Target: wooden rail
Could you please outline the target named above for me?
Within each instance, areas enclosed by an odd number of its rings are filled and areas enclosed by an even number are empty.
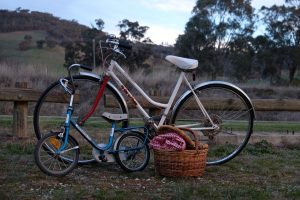
[[[32,89],[27,88],[27,84],[23,83],[17,83],[15,88],[0,88],[0,101],[7,101],[14,102],[13,117],[13,132],[16,136],[23,137],[28,137],[27,128],[28,102],[36,102],[42,93],[43,92]],[[300,99],[252,99],[253,104],[256,111],[285,111],[300,112]],[[230,106],[231,109],[238,109],[239,106],[237,102],[232,99],[211,99],[208,98],[200,100],[205,104],[211,106],[215,105],[220,106]],[[145,108],[149,109],[150,115],[160,114],[161,110],[149,103],[142,97],[137,97],[137,99],[141,104]],[[69,100],[68,96],[61,93],[57,93],[47,98],[47,102],[67,103]],[[112,96],[105,96],[105,106],[110,107],[114,107],[118,104],[112,100]],[[168,100],[168,98],[164,97],[151,96],[153,100],[166,103]],[[191,103],[187,109],[195,109],[197,104]],[[128,108],[134,108],[134,104],[130,101],[128,101]],[[74,100],[76,104],[79,99],[80,95],[76,95]]]
[[[256,111],[292,111],[299,112],[300,110],[300,99],[253,99],[251,100]],[[219,107],[225,106],[233,110],[241,108],[238,102],[232,99],[217,99],[203,98],[205,99],[201,99],[201,101],[204,105],[208,105],[210,107]],[[150,109],[157,109],[157,108],[141,97],[137,97],[137,99],[142,106],[142,107]],[[117,103],[113,100],[112,96],[106,96],[105,99],[105,106],[110,107],[116,107]],[[169,99],[166,97],[151,97],[153,100],[166,103]],[[189,110],[197,109],[198,107],[196,103],[197,102],[191,102],[186,109],[191,109]],[[133,102],[129,101],[127,101],[129,108],[133,108],[135,107]]]
[[[22,83],[17,82],[15,86],[15,88],[0,88],[0,101],[7,101],[14,102],[13,115],[13,132],[16,136],[21,137],[28,137],[27,127],[28,107],[28,103],[31,102],[37,102],[42,93],[42,91],[32,90],[34,89],[27,88],[27,84],[26,82],[22,82]],[[70,101],[69,100],[68,96],[64,93],[53,93],[53,95],[47,97],[46,101],[49,102],[63,103],[67,103]],[[79,95],[75,95],[74,101],[75,103],[79,101]]]

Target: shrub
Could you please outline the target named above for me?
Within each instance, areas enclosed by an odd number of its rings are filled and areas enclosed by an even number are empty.
[[[38,40],[37,42],[36,40],[37,48],[42,49],[45,43],[45,40]]]
[[[47,47],[52,48],[54,48],[57,44],[58,43],[54,40],[46,40]]]
[[[30,50],[31,40],[25,40],[19,43],[19,50],[24,51],[28,50],[29,48]]]
[[[24,40],[31,40],[32,38],[32,36],[30,35],[25,35],[24,38]]]

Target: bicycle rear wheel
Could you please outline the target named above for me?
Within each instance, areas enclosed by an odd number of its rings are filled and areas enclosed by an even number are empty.
[[[34,124],[34,128],[37,139],[39,139],[48,132],[61,132],[64,125],[66,115],[66,111],[69,104],[70,96],[63,88],[57,80],[45,90],[39,99],[35,107],[33,120]],[[93,114],[84,124],[82,128],[98,143],[107,143],[111,127],[111,124],[104,120],[103,120],[101,116],[103,112],[108,112],[118,114],[122,114],[127,113],[127,108],[123,101],[122,97],[118,94],[110,82],[106,87],[102,98]],[[74,76],[74,83],[76,87],[76,92],[74,102],[73,120],[82,119],[90,110],[96,97],[101,84],[101,80],[97,78],[89,76],[83,76]],[[92,155],[92,146],[72,127],[70,127],[70,132],[80,145],[80,151],[79,164],[86,164],[95,161]],[[109,101],[114,101],[114,106],[110,107],[106,106],[105,101],[105,97],[109,97]],[[127,127],[129,121],[125,121],[119,124],[120,127]]]
[[[213,165],[222,164],[230,160],[240,153],[247,143],[253,130],[254,110],[249,98],[240,90],[236,87],[230,84],[222,82],[212,82],[209,84],[204,84],[196,89],[195,92],[209,115],[213,122],[219,126],[219,130],[205,130],[201,131],[200,140],[201,143],[207,143],[209,147],[207,158],[207,165]],[[171,120],[171,124],[175,124],[177,126],[189,124],[189,128],[211,127],[210,121],[205,117],[197,104],[193,94],[189,93],[181,99],[181,101],[177,104]]]
[[[51,132],[51,133],[44,135],[38,142],[35,148],[34,155],[35,161],[38,166],[45,174],[53,176],[64,176],[72,171],[76,166],[78,161],[79,155],[79,147],[76,141],[73,137],[69,136],[67,143],[65,147],[64,152],[57,154],[56,152],[64,143],[64,137],[61,138],[58,133]]]
[[[150,152],[148,144],[145,140],[145,137],[135,132],[128,132],[120,137],[120,138],[117,142],[115,151],[118,151],[115,156],[116,156],[116,160],[117,162],[121,167],[123,169],[128,172],[140,171],[144,169],[147,165],[149,161],[150,157]]]

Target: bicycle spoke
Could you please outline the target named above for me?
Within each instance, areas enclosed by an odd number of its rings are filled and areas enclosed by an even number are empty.
[[[117,161],[124,170],[129,171],[136,171],[145,168],[149,160],[150,155],[149,153],[149,149],[144,143],[144,139],[138,135],[133,133],[128,133],[130,134],[124,134],[118,142],[117,145],[117,149],[122,150],[122,149],[126,149],[127,150],[126,154],[126,158],[123,160],[121,155],[120,153],[116,155]]]
[[[54,140],[52,139],[57,137],[58,133],[53,133],[51,132],[46,135],[40,139],[35,149],[34,156],[35,154],[35,160],[39,168],[44,172],[49,175],[58,176],[63,176],[70,172],[77,164],[79,155],[79,151],[75,141],[69,134],[66,145],[68,151],[64,155],[55,153],[53,152],[57,151],[51,148],[58,149],[62,145],[62,141]]]
[[[247,97],[238,89],[229,84],[221,82],[213,82],[201,86],[196,89],[196,93],[198,98],[202,103],[206,111],[214,124],[220,127],[220,129],[206,129],[201,131],[204,137],[200,137],[200,141],[207,143],[212,146],[208,149],[207,163],[208,165],[217,164],[221,164],[228,161],[236,156],[245,146],[251,134],[252,128],[253,126],[254,112],[253,108]],[[179,103],[177,109],[174,114],[173,119],[171,119],[171,123],[177,126],[184,126],[198,124],[197,128],[201,129],[201,127],[208,128],[212,125],[210,120],[205,117],[200,108],[195,108],[195,102],[193,94],[189,94]],[[239,136],[238,140],[228,137],[221,137],[224,136]],[[195,126],[191,126],[193,129]]]
[[[45,161],[42,162],[45,164],[52,160],[54,158],[52,156],[50,157]]]

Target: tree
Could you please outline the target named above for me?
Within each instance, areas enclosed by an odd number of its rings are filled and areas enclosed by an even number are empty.
[[[82,58],[81,57],[81,50],[80,52],[81,46],[82,46],[80,42],[74,42],[76,43],[71,42],[67,42],[64,44],[65,48],[65,62],[64,66],[67,67],[68,67],[72,64],[77,63],[82,63],[80,62]]]
[[[24,38],[24,40],[19,43],[19,50],[24,51],[28,50],[28,48],[29,50],[32,42],[32,36],[30,35],[25,35]]]
[[[40,49],[42,49],[46,41],[44,40],[38,40],[37,42],[36,40],[37,47]]]
[[[98,41],[103,40],[104,36],[103,32],[96,29],[97,28],[91,28],[93,29],[88,29],[82,32],[82,37],[84,41],[81,45],[80,51],[83,53],[81,61],[81,63],[92,66],[93,64],[93,40],[96,41]],[[99,52],[96,52],[95,63],[96,61],[96,66],[99,66],[100,62],[100,56],[97,56]],[[94,49],[97,51],[98,49],[99,48]]]
[[[91,28],[83,31],[82,30],[81,36],[82,40],[80,41],[66,43],[65,48],[65,66],[69,66],[70,64],[79,63],[91,66],[94,64],[93,61],[93,40],[97,41],[102,40],[103,40],[104,34],[103,32],[95,28]],[[96,55],[95,60],[96,62],[96,66],[99,66],[100,62],[100,56],[98,56],[99,52],[97,52],[98,49],[96,48]]]
[[[32,36],[31,35],[27,35],[27,33],[24,37],[24,40],[32,40]]]
[[[152,54],[151,46],[150,45],[138,42],[134,44],[132,50],[126,52],[127,58],[125,59],[121,59],[118,61],[121,65],[125,65],[129,67],[129,71],[132,72],[133,72],[138,69],[142,68],[146,68],[148,67],[145,63],[144,65],[145,60],[149,58]]]
[[[24,40],[20,42],[19,45],[19,50],[24,51],[29,50],[30,49],[31,41],[32,40]]]
[[[142,43],[143,41],[143,43],[154,44],[152,40],[148,37],[144,39],[143,39]]]
[[[218,74],[223,76],[224,68],[231,63],[229,63],[229,45],[239,38],[248,38],[252,35],[254,26],[254,12],[249,0],[197,0],[196,4],[192,11],[192,16],[186,25],[184,34],[178,37],[175,46],[180,55],[197,59],[205,66],[202,70],[209,73],[214,80]]]
[[[147,26],[140,26],[138,22],[132,22],[127,19],[123,19],[122,22],[121,20],[117,26],[120,28],[120,36],[121,38],[126,40],[127,39],[140,41],[143,37],[144,38],[146,31],[150,28]]]
[[[54,37],[48,36],[45,38],[45,41],[47,45],[48,48],[54,48],[58,43]]]
[[[98,19],[96,19],[95,22],[98,28],[98,30],[102,31],[104,27],[104,23],[105,24],[103,20],[100,18]]]
[[[280,71],[285,66],[289,71],[289,80],[290,84],[294,79],[295,73],[300,63],[299,55],[300,49],[300,2],[295,0],[287,0],[287,5],[280,6],[264,7],[260,8],[264,16],[263,19],[265,23],[266,27],[266,34],[274,43],[274,47],[277,53],[274,57],[281,65]]]

